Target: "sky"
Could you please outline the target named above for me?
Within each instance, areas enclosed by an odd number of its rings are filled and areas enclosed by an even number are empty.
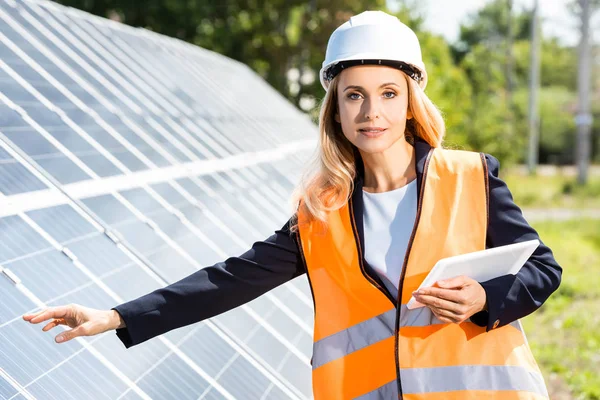
[[[423,0],[419,2],[425,16],[425,28],[430,31],[441,34],[450,42],[454,42],[458,37],[460,24],[468,19],[469,14],[475,12],[485,4],[487,0]],[[579,42],[579,27],[578,22],[568,11],[566,5],[570,0],[539,0],[543,34],[547,36],[558,36],[564,44],[573,45]],[[514,0],[514,6],[516,10],[522,9],[531,10],[533,6],[534,0]],[[595,32],[595,39],[600,38],[600,12],[597,12],[592,21],[591,26]],[[389,7],[393,9],[394,0],[388,0]]]

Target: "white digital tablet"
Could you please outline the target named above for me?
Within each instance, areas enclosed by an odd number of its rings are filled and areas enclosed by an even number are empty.
[[[539,245],[540,241],[538,239],[497,247],[475,252],[445,258],[438,261],[418,288],[431,287],[437,281],[465,275],[479,282],[483,282],[504,275],[511,274],[516,275],[521,268]],[[407,305],[407,309],[413,309],[425,306],[412,297]]]

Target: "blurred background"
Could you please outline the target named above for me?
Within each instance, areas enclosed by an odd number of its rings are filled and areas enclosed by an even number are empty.
[[[597,40],[600,29],[600,0],[473,0],[463,1],[429,0],[314,0],[308,1],[282,0],[56,0],[61,4],[121,23],[169,36],[217,53],[246,65],[315,124],[319,105],[324,93],[317,76],[322,63],[329,34],[351,16],[366,10],[382,10],[396,15],[418,33],[429,78],[426,93],[443,112],[447,126],[446,146],[492,153],[501,161],[501,175],[507,182],[517,203],[564,269],[562,286],[541,309],[523,320],[532,349],[543,371],[553,399],[600,399],[600,57]],[[263,102],[262,92],[257,91],[255,99],[247,92],[246,101]],[[314,125],[307,136],[314,139]],[[302,132],[296,132],[295,140],[302,137]],[[238,78],[236,85],[245,85]]]

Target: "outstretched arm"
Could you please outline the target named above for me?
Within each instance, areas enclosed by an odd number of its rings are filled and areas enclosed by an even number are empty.
[[[172,284],[135,299],[112,308],[122,317],[125,326],[115,332],[126,348],[133,346],[174,329],[201,321],[237,307],[294,278],[305,272],[294,235],[289,235],[289,220],[285,225],[264,241],[255,242],[250,250],[237,257],[231,257],[226,260],[200,270]]]

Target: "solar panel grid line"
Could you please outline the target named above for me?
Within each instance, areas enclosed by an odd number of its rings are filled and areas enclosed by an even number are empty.
[[[95,283],[101,288],[114,300],[119,303],[123,303],[123,299],[109,288],[81,263],[72,263],[81,270]],[[25,214],[19,216],[31,227],[54,247],[55,251],[60,251],[64,247]],[[213,386],[223,394],[228,393],[223,388],[190,359],[186,357],[181,358],[194,370],[198,373]],[[48,306],[29,291],[27,291],[28,295],[39,308],[45,308]],[[161,338],[164,344],[173,350],[172,343],[165,338]],[[96,356],[101,356],[103,363],[111,364],[102,356],[96,352]],[[167,283],[161,279],[160,282],[163,287]],[[178,351],[172,351],[180,356],[184,355]],[[107,365],[112,370],[115,366]],[[27,289],[25,285],[21,285],[23,289]],[[92,349],[88,348],[88,350],[94,353]],[[144,395],[143,398],[150,398]],[[217,330],[217,335],[221,332]],[[76,338],[82,340],[84,338]]]
[[[146,156],[117,132],[108,124],[93,110],[88,107],[83,103],[66,88],[51,76],[38,64],[24,53],[16,46],[11,41],[8,45],[12,44],[11,49],[21,56],[24,60],[50,82],[83,111],[92,116],[101,127],[102,127],[129,150],[139,158],[155,166],[154,162],[150,161]],[[149,146],[164,157],[169,158],[176,163],[179,162],[152,138],[145,133],[129,120],[125,115],[121,115],[121,119],[125,125],[134,131]],[[77,78],[76,74],[64,63],[60,60],[52,56],[50,52],[46,51],[45,54],[49,54],[56,64],[60,67],[66,67],[69,74],[84,87],[86,86],[81,79]],[[117,115],[121,113],[108,102],[105,99],[102,104]],[[0,9],[0,17],[5,17],[11,19]],[[34,38],[34,42],[39,51],[40,44]],[[0,31],[0,40],[6,38]],[[10,26],[19,26],[14,21]],[[20,79],[21,85],[24,80]],[[104,99],[101,95],[99,99]]]
[[[256,179],[260,174],[255,170],[251,172],[245,171],[242,172],[238,171],[232,172],[228,171],[223,174],[230,177],[234,183],[240,185],[244,184],[247,185],[248,181]],[[181,131],[179,138],[185,142],[178,142],[182,144],[186,142],[193,145],[196,139],[190,140],[191,136],[186,137],[181,135]],[[174,187],[177,192],[183,192],[179,194],[187,193],[187,191],[182,187],[175,184]],[[201,186],[201,181],[193,176],[190,180],[200,186]],[[184,222],[181,217],[182,217],[182,213],[177,214],[171,209],[171,213],[177,216],[180,221]],[[225,186],[230,185],[226,180],[222,180],[220,185]],[[194,155],[193,157],[191,152],[188,155],[192,160],[195,156],[197,159],[197,153],[193,153]],[[169,127],[171,128],[179,126],[177,122],[173,121],[174,125]],[[176,139],[172,136],[167,138],[171,142]],[[270,194],[277,194],[270,190]],[[151,193],[150,193],[152,197],[158,197]],[[272,218],[276,218],[276,214],[270,217]],[[290,353],[288,353],[285,358],[288,358]],[[218,181],[220,177],[217,177],[217,181]],[[164,207],[168,210],[170,208]],[[263,327],[267,325],[266,322]],[[264,395],[263,396],[267,395],[268,393]],[[150,192],[149,190],[146,191]],[[157,227],[156,225],[153,226]],[[281,216],[283,215],[279,214]]]
[[[50,40],[68,56],[80,65],[91,75],[121,101],[129,106],[133,112],[142,114],[143,112],[142,108],[135,104],[120,91],[109,81],[105,78],[93,68],[84,60],[67,46],[64,45],[63,41],[58,38],[21,6],[19,10],[24,19],[28,21],[33,26],[46,38]]]
[[[313,328],[307,325],[305,321],[297,315],[295,311],[292,310],[281,301],[277,296],[270,292],[266,292],[265,296],[291,319],[296,323],[301,330],[310,335],[314,334],[313,333]]]
[[[25,399],[30,400],[36,400],[36,398],[32,395],[21,385],[14,379],[9,375],[0,367],[0,379],[4,379],[7,382],[16,390],[18,394],[22,395]]]
[[[174,248],[187,259],[188,259],[195,268],[200,269],[203,267],[182,248],[156,225],[155,223],[151,223],[151,224],[157,233],[169,245]],[[139,211],[129,202],[119,194],[116,195],[112,194],[118,199],[126,202],[120,201],[141,220],[145,222],[149,221],[145,215]],[[268,324],[265,323],[265,325],[263,325],[267,331],[273,331],[272,327]],[[268,365],[266,370],[269,370],[270,374],[278,375],[276,371],[272,370]],[[240,307],[248,313],[247,306]],[[244,346],[245,351],[249,353],[249,349]],[[296,348],[288,350],[295,352]],[[260,323],[262,321],[256,321]],[[280,376],[279,379],[283,379]],[[262,357],[258,357],[260,359]],[[256,355],[253,356],[257,357]]]
[[[120,161],[113,157],[111,153],[106,150],[101,146],[83,130],[73,123],[63,111],[53,106],[45,97],[29,84],[9,66],[0,59],[0,66],[7,72],[29,92],[49,108],[56,112],[67,125],[81,135],[84,140],[96,150],[114,163],[118,167],[123,168],[124,166]],[[96,174],[84,164],[79,161],[73,159],[71,152],[48,132],[33,120],[25,110],[13,102],[0,92],[0,99],[10,107],[18,111],[27,122],[59,150],[60,150],[75,163],[86,172],[92,172],[94,176]],[[44,70],[42,74],[47,74]]]
[[[203,81],[207,87],[214,88],[213,93],[215,94],[215,98],[219,98],[219,100],[227,102],[228,98],[228,92],[219,86],[220,80],[209,80],[205,78],[206,74],[204,70],[201,70],[202,66],[195,63],[185,63],[185,62],[179,65],[195,75],[198,81]],[[254,102],[240,102],[235,109],[243,116],[247,116],[252,114],[246,112],[246,104],[250,105]],[[174,51],[181,43],[177,42],[172,46],[163,46],[164,51],[173,53],[176,57],[180,57],[180,55]],[[239,68],[241,73],[248,72],[248,66],[242,66]],[[146,33],[142,31],[141,34],[143,35]],[[230,103],[228,107],[232,107]]]
[[[133,390],[144,399],[152,400],[151,398],[144,393],[139,387],[126,376],[119,371],[116,367],[101,354],[94,349],[85,337],[76,337],[75,340],[83,347],[79,352],[86,350],[94,356],[118,378],[128,385]],[[19,283],[20,291],[26,295],[39,309],[48,308],[46,304],[29,290],[27,288],[25,284]],[[46,371],[24,387],[25,388],[46,375],[50,374],[53,370],[58,368],[65,363],[71,358],[75,357],[77,353],[70,356],[61,362],[54,365],[52,369]],[[67,327],[60,325],[63,330],[67,330]],[[78,384],[72,380],[73,386]],[[57,386],[60,383],[56,382]]]
[[[19,216],[35,231],[54,247],[56,251],[58,251],[62,253],[72,261],[73,266],[77,268],[81,272],[92,282],[102,289],[107,294],[117,301],[123,301],[116,293],[89,270],[77,259],[73,259],[66,253],[70,253],[72,254],[68,248],[57,241],[43,229],[25,213],[20,213]]]
[[[212,248],[220,257],[224,258],[228,256],[226,252],[220,248],[218,244],[212,241],[190,222],[186,218],[187,223],[186,224],[194,234]],[[261,319],[256,320],[261,324],[279,340],[287,346],[289,346],[289,342],[275,331],[268,323]],[[172,212],[172,206],[164,199],[151,189],[147,190],[147,191],[157,196],[153,196],[162,206],[169,211]],[[159,230],[158,225],[151,220],[147,220],[146,222],[151,224],[154,230]],[[256,315],[251,309],[243,305],[242,308],[253,316]],[[287,309],[288,312],[297,318],[292,318],[295,322],[300,320],[291,310]],[[295,354],[299,354],[295,348],[288,348]],[[273,299],[277,296],[270,294],[269,299]],[[281,302],[273,303],[279,307]],[[249,245],[245,246],[249,248]],[[301,357],[302,359],[306,357]]]
[[[119,37],[114,35],[108,38],[105,32],[99,29],[99,27],[92,23],[87,23],[85,28],[92,30],[98,35],[103,36],[108,41],[113,44],[126,54],[130,63],[135,64],[138,70],[142,70],[158,80],[167,82],[174,87],[178,87],[181,92],[187,92],[189,100],[198,98],[198,90],[197,83],[192,80],[187,80],[188,85],[194,86],[189,88],[180,86],[174,79],[175,76],[179,76],[183,72],[180,68],[180,63],[173,65],[167,57],[168,53],[157,63],[154,55],[152,55],[152,59],[148,59],[145,53],[138,48],[131,46]],[[215,98],[211,103],[203,103],[204,111],[210,115],[215,114],[210,111],[222,107],[220,98]],[[144,29],[140,29],[133,34],[139,37],[143,34]],[[146,65],[153,65],[152,69],[148,69]],[[171,63],[168,70],[165,63]],[[194,104],[202,101],[194,100]],[[209,55],[205,56],[210,59]],[[213,62],[209,59],[208,62]],[[84,25],[80,22],[82,27]]]
[[[15,287],[29,299],[40,309],[47,307],[45,303],[29,290],[21,281],[16,283]],[[53,366],[50,370],[46,371],[40,376],[33,380],[23,387],[23,391],[25,391],[27,387],[44,376],[49,374],[53,370],[59,368],[63,364],[70,358],[74,357],[78,353],[76,353],[59,363]],[[130,381],[116,370],[110,363],[105,360],[99,360],[102,362],[113,372],[117,372],[116,376],[122,379],[131,386],[131,381]],[[86,342],[84,338],[81,337],[76,339],[79,343],[83,345],[82,352],[86,347]],[[21,318],[17,317],[12,321],[9,321],[4,324],[5,325],[14,321]],[[72,381],[73,386],[78,384],[76,382]],[[90,347],[86,349],[90,352]],[[57,386],[60,383],[56,382]],[[25,353],[22,355],[26,357]],[[145,399],[149,397],[144,396]]]
[[[222,55],[194,45],[154,32],[124,24],[108,19],[98,17],[78,9],[71,7],[67,7],[45,0],[19,0],[37,4],[40,6],[51,9],[56,12],[62,13],[80,18],[111,29],[129,34],[137,34],[142,30],[149,34],[153,42],[160,41],[174,42],[185,45],[189,45],[191,49],[211,57],[216,61],[223,62],[240,63]]]
[[[169,351],[171,352],[166,353],[160,358],[150,367],[143,373],[136,378],[135,382],[136,384],[144,379],[148,375],[154,371],[154,369],[158,368],[163,362],[173,354],[180,356],[181,355],[174,351]],[[208,378],[211,385],[209,388],[217,387],[223,396],[227,399],[235,399],[229,392],[219,384],[213,376],[211,376],[201,369],[197,371],[201,376],[204,375]],[[124,397],[128,394],[128,390],[120,395],[116,400],[118,400]],[[191,330],[186,336],[196,335],[197,331],[196,330]],[[173,344],[175,349],[178,349],[178,345],[176,343],[174,344],[170,341],[166,342]],[[187,360],[193,365],[193,360]]]
[[[123,88],[133,95],[136,99],[142,103],[150,110],[158,115],[162,115],[165,111],[173,115],[181,115],[181,111],[172,106],[169,102],[163,101],[163,96],[159,95],[155,92],[151,92],[148,82],[144,82],[134,75],[128,67],[122,63],[116,66],[112,58],[103,59],[97,55],[108,50],[106,47],[99,49],[98,37],[89,35],[75,24],[70,24],[64,18],[63,13],[51,13],[42,11],[44,8],[26,1],[27,6],[54,29],[65,37],[68,41],[97,65]],[[155,104],[158,100],[163,109],[158,108]],[[111,84],[111,91],[120,91]],[[62,27],[59,21],[64,25]],[[142,94],[142,90],[146,92]]]
[[[119,71],[115,75],[122,74],[126,79],[118,78],[128,90],[149,101],[159,101],[163,107],[173,115],[178,115],[182,113],[189,116],[194,114],[193,110],[163,87],[155,80],[148,82],[141,77],[134,73],[132,69],[125,60],[126,56],[123,52],[117,52],[105,43],[102,43],[102,39],[101,35],[90,35],[81,27],[76,24],[68,24],[69,21],[65,21],[64,13],[60,12],[51,13],[47,10],[34,2],[27,2],[30,7],[42,18],[66,37],[79,49],[100,65],[105,64],[107,69],[109,68],[113,71]],[[102,59],[95,54],[94,51],[98,53],[102,52],[111,54],[113,57]],[[68,26],[72,33],[58,23],[59,21]],[[163,98],[168,98],[169,101],[162,101]],[[85,44],[80,41],[83,40]]]
[[[171,143],[175,144],[176,147],[188,157],[192,160],[196,160],[200,159],[195,153],[191,151],[189,147],[186,146],[182,143],[171,133],[166,130],[151,117],[146,117],[147,122],[158,132],[166,139]],[[187,143],[200,151],[201,151],[206,158],[214,158],[214,155],[202,146],[196,145],[195,141],[188,137]],[[186,138],[181,129],[177,124],[169,122],[171,118],[165,117],[164,120],[168,123],[173,130],[178,132],[182,137]]]
[[[5,152],[20,165],[30,174],[34,176],[38,180],[45,186],[44,190],[51,191],[56,191],[55,187],[52,183],[47,181],[44,175],[40,174],[37,169],[33,168],[32,166],[25,162],[25,158],[23,158],[23,153],[16,151],[11,147],[6,145],[4,141],[0,139],[0,149]],[[3,201],[9,201],[7,200],[13,196],[7,196],[3,195]],[[0,135],[2,135],[1,130],[0,126]]]
[[[246,312],[254,319],[258,322],[257,328],[261,326],[267,330],[270,333],[289,350],[291,354],[295,355],[297,357],[305,364],[307,368],[310,368],[310,358],[303,354],[297,349],[295,345],[282,335],[275,329],[264,319],[249,307],[243,304],[243,306]]]
[[[303,397],[298,394],[296,389],[289,384],[284,384],[287,380],[270,367],[268,367],[257,361],[257,359],[261,359],[250,349],[247,346],[237,342],[232,338],[217,324],[209,319],[204,322],[211,329],[236,351],[236,357],[243,357],[257,370],[267,377],[274,384],[291,398],[294,399],[299,399]],[[181,352],[181,357],[190,358],[185,353]],[[231,364],[234,360],[230,360]]]
[[[280,204],[281,199],[277,199],[277,197],[272,197],[273,193],[271,191],[271,197],[262,193],[269,194],[268,190],[264,185],[260,187],[260,191],[256,189],[251,189],[246,191],[250,199],[257,200],[254,202],[250,201],[244,203],[249,205],[256,204],[256,208],[258,212],[263,211],[263,215],[265,214],[269,215],[269,214],[273,217],[273,221],[276,222],[280,220],[283,221],[289,219],[289,215],[284,214],[281,210],[281,202]]]
[[[92,179],[98,179],[101,177],[84,163],[59,141],[33,119],[20,107],[14,103],[0,91],[0,101],[1,101],[7,104],[12,108],[19,110],[25,121],[37,132],[67,158],[76,165]],[[0,67],[15,77],[17,81],[22,84],[25,89],[36,95],[41,95],[25,81],[22,81],[19,75],[14,72],[15,71],[0,60]],[[3,134],[5,141],[13,142]],[[0,40],[2,39],[2,35],[0,32]],[[38,163],[32,160],[33,163]]]
[[[91,94],[103,105],[109,110],[114,112],[119,111],[99,93],[86,81],[82,78],[66,63],[51,51],[34,36],[26,30],[0,7],[0,16],[14,31],[18,33],[25,39],[50,61],[71,77],[74,81]],[[14,43],[4,36],[3,42],[8,39],[8,45],[22,58],[38,72],[43,71],[42,75],[45,75],[46,79],[82,110],[89,108],[75,96],[70,93],[61,83],[57,81],[34,61],[17,47]],[[137,112],[142,112],[138,107]]]

